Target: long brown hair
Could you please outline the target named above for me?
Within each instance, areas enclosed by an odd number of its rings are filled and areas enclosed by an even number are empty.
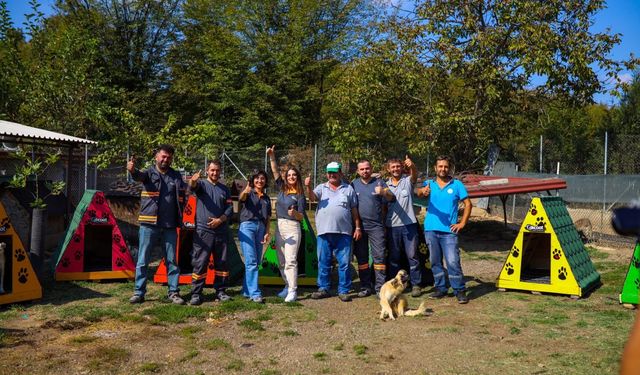
[[[297,176],[297,180],[296,185],[295,187],[299,195],[304,193],[302,181],[302,176],[299,170],[293,166],[289,166],[285,172],[284,174],[283,183],[281,189],[281,191],[286,192],[286,191],[289,186],[287,179],[287,175],[289,171],[294,171]]]

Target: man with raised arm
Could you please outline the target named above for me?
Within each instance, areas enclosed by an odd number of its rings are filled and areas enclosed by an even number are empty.
[[[228,220],[233,213],[231,194],[228,188],[219,181],[221,173],[221,163],[215,159],[208,164],[206,180],[200,180],[200,171],[193,175],[189,181],[189,189],[197,196],[196,215],[196,229],[193,241],[192,263],[193,267],[191,305],[202,305],[202,293],[207,273],[210,256],[213,250],[214,258],[215,278],[214,285],[217,300],[226,301],[231,299],[225,292],[229,275],[227,260]]]
[[[410,270],[410,279],[412,286],[411,296],[418,298],[421,294],[421,289],[419,285],[421,278],[420,264],[418,255],[419,233],[417,221],[413,207],[413,186],[417,179],[417,168],[409,157],[405,156],[404,161],[397,159],[390,159],[387,163],[387,170],[390,176],[386,183],[396,199],[389,203],[386,220],[387,232],[389,247],[389,277],[394,278],[400,268],[400,262],[403,250],[407,257]],[[403,172],[408,171],[408,175]]]
[[[385,219],[383,215],[383,207],[386,202],[390,202],[395,199],[394,195],[380,178],[372,177],[372,170],[371,163],[367,160],[361,160],[357,165],[358,177],[351,184],[358,198],[358,211],[362,224],[362,237],[354,243],[354,253],[356,257],[361,287],[358,297],[368,297],[374,290],[378,294],[386,279],[385,234]],[[372,274],[369,265],[369,248],[373,261],[373,272],[376,281],[372,282]]]
[[[136,267],[135,285],[134,294],[128,301],[133,304],[142,303],[145,299],[148,267],[151,250],[156,243],[160,242],[167,267],[168,287],[168,299],[175,304],[184,304],[184,300],[180,297],[178,283],[180,271],[176,262],[176,251],[177,231],[182,215],[182,207],[186,185],[179,173],[171,168],[172,161],[175,150],[173,146],[163,144],[159,146],[155,153],[155,164],[144,171],[138,171],[135,167],[135,156],[128,161],[127,168],[133,179],[143,184],[143,190],[141,194],[140,211],[138,219],[140,224],[138,257]]]

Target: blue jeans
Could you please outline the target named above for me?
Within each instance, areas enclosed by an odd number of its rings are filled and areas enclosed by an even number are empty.
[[[242,292],[245,297],[253,298],[257,298],[261,297],[261,292],[258,286],[258,272],[262,257],[263,241],[265,234],[265,225],[263,221],[246,221],[241,223],[239,227],[238,237],[241,244],[245,265],[245,276],[243,282],[243,287]]]
[[[420,266],[420,262],[418,256],[418,248],[419,244],[418,233],[418,224],[410,224],[406,225],[388,228],[389,258],[389,277],[392,278],[396,276],[400,268],[400,264],[402,251],[406,254],[410,269],[410,278],[412,286],[416,286],[420,285],[422,276]]]
[[[180,272],[176,260],[176,249],[177,235],[176,228],[163,228],[141,224],[139,231],[139,248],[137,258],[134,294],[142,296],[146,295],[146,289],[148,266],[151,252],[155,244],[161,241],[163,246],[165,263],[167,268],[167,274],[169,293],[179,293],[178,282]]]
[[[338,294],[345,294],[349,292],[351,288],[350,261],[351,255],[351,236],[346,234],[332,233],[328,233],[317,236],[318,274],[317,284],[319,289],[329,291],[331,286],[331,281],[330,276],[332,256],[334,253],[338,262],[338,273],[339,277]]]
[[[447,265],[448,276],[449,282],[455,294],[465,290],[465,284],[463,278],[463,273],[461,268],[457,234],[437,231],[425,231],[425,237],[430,253],[430,259],[434,280],[434,287],[438,290],[446,292],[448,289],[446,285],[445,274],[443,264],[443,254]]]

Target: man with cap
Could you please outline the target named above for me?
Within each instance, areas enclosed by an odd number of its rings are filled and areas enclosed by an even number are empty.
[[[357,164],[358,177],[351,184],[358,198],[358,212],[362,222],[362,237],[354,243],[354,253],[357,259],[361,289],[357,297],[366,297],[372,294],[373,289],[378,294],[386,279],[385,234],[385,223],[383,215],[383,207],[386,202],[390,202],[396,199],[383,180],[372,176],[372,169],[371,164],[368,160],[364,159]],[[371,256],[373,260],[373,272],[376,282],[372,283],[372,275],[369,263],[369,249],[371,249]]]
[[[317,236],[318,268],[318,290],[310,296],[314,299],[329,298],[331,262],[334,254],[338,262],[338,273],[339,277],[338,294],[341,301],[347,302],[352,300],[348,294],[351,288],[350,266],[351,250],[351,239],[360,240],[362,233],[362,229],[357,207],[358,203],[356,194],[352,187],[342,180],[341,163],[331,162],[326,167],[327,182],[319,185],[312,190],[310,177],[305,178],[305,184],[310,201],[317,201],[317,208],[315,217]]]

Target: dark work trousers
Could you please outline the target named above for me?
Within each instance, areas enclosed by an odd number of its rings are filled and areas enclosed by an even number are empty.
[[[227,260],[227,233],[215,233],[201,229],[197,229],[193,238],[192,261],[193,272],[192,277],[192,294],[201,294],[204,286],[208,268],[210,256],[213,250],[214,258],[215,276],[214,287],[217,292],[225,289],[229,275]]]
[[[388,228],[389,250],[389,277],[394,278],[399,270],[403,250],[406,255],[410,268],[409,272],[411,282],[413,286],[419,286],[422,278],[418,253],[419,238],[418,227],[418,223],[408,225]]]
[[[380,224],[375,225],[366,225],[363,221],[362,235],[360,239],[354,243],[354,253],[357,259],[359,276],[362,288],[374,289],[378,292],[386,280],[385,243],[385,230],[384,226]],[[375,276],[375,285],[372,284],[372,273],[369,264],[369,249],[371,249],[371,256],[373,259],[373,269]]]

